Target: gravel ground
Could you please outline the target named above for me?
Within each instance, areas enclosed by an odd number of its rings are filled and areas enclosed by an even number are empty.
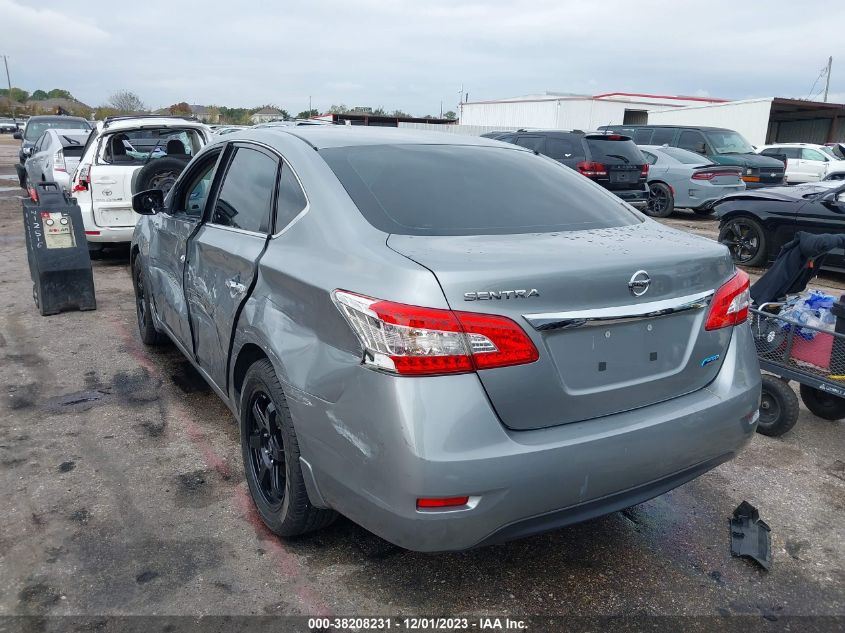
[[[33,305],[13,166],[17,147],[6,137],[0,141],[0,253],[5,269],[0,281],[0,531],[0,615],[190,615],[427,615],[708,616],[746,615],[754,622],[770,622],[790,616],[845,615],[845,527],[845,430],[842,423],[823,421],[802,408],[799,424],[782,439],[757,436],[739,458],[670,493],[626,511],[533,538],[464,553],[429,555],[398,550],[343,518],[321,533],[290,541],[276,539],[261,526],[249,501],[240,464],[237,428],[229,412],[176,351],[148,352],[138,341],[126,253],[94,263],[98,310],[41,318]],[[729,554],[728,516],[744,498],[757,507],[772,529],[774,568],[768,573]],[[680,212],[665,223],[713,238],[716,222]],[[842,278],[833,276],[817,284],[834,290],[845,288]]]

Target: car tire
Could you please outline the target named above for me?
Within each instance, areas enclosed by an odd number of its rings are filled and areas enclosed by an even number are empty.
[[[747,216],[742,216],[729,219],[720,227],[718,241],[729,248],[733,260],[736,264],[753,267],[763,266],[767,263],[768,255],[768,248],[766,232],[758,221]]]
[[[801,383],[800,388],[801,399],[810,411],[817,416],[826,420],[837,421],[845,418],[845,399]]]
[[[27,184],[27,177],[25,169],[22,165],[15,165],[16,172],[19,180],[19,184],[21,188],[28,191]]]
[[[799,411],[799,404],[798,397],[787,382],[773,375],[763,374],[762,379],[762,389],[760,411],[757,432],[768,436],[777,437],[784,434],[794,427],[798,419]]]
[[[139,170],[134,177],[133,195],[138,192],[153,189],[159,189],[166,195],[188,163],[187,160],[165,156],[151,161]]]
[[[674,197],[671,188],[666,184],[659,182],[649,183],[649,197],[645,213],[652,217],[665,218],[672,214],[674,210]]]
[[[254,363],[248,370],[244,380],[240,405],[240,430],[243,465],[249,491],[262,522],[274,533],[283,537],[293,537],[325,527],[337,517],[335,511],[313,507],[308,496],[299,459],[300,455],[297,436],[284,393],[272,364],[267,358]]]
[[[136,312],[140,337],[143,343],[148,346],[159,346],[166,342],[167,337],[156,329],[153,319],[151,307],[146,291],[148,287],[140,258],[136,256],[132,263],[132,277],[135,294]]]

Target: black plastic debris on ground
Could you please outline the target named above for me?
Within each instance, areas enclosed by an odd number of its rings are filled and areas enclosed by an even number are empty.
[[[760,520],[758,510],[745,500],[735,510],[730,522],[731,532],[731,552],[732,556],[749,558],[755,561],[766,570],[770,569],[772,561],[770,535],[771,529],[764,521]]]

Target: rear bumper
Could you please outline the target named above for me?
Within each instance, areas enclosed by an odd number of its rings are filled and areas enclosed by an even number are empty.
[[[332,507],[369,530],[402,547],[420,551],[460,550],[525,536],[595,517],[647,500],[692,479],[735,455],[753,437],[760,392],[760,370],[747,324],[736,328],[719,374],[708,387],[673,400],[602,418],[531,431],[510,431],[501,425],[475,375],[415,379],[399,378],[359,368],[336,402],[328,403],[302,393],[289,398],[303,457],[308,463],[310,495],[317,504]],[[469,495],[470,504],[456,509],[417,511],[415,503],[419,497],[451,497]]]
[[[613,194],[637,208],[645,208],[648,202],[649,192],[648,188],[646,187],[642,189],[624,190],[608,190]]]
[[[82,216],[87,240],[89,243],[100,244],[129,243],[132,239],[135,226],[125,227],[106,227],[97,225],[94,221],[92,210],[84,205],[82,205]]]

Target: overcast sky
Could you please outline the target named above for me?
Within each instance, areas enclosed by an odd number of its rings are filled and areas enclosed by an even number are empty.
[[[8,54],[13,84],[27,90],[65,88],[90,106],[102,105],[118,89],[134,90],[148,106],[159,107],[181,102],[249,107],[272,102],[294,113],[307,108],[310,95],[315,108],[324,111],[333,104],[401,109],[420,116],[454,109],[462,83],[471,101],[553,91],[593,94],[615,91],[711,96],[735,99],[765,96],[806,97],[821,90],[822,82],[812,85],[831,54],[834,58],[830,101],[845,102],[845,2],[813,3],[805,9],[795,0],[746,1],[608,0],[489,0],[485,2],[378,0],[313,0],[309,2],[110,0],[71,2],[64,0],[0,0],[0,54]]]

